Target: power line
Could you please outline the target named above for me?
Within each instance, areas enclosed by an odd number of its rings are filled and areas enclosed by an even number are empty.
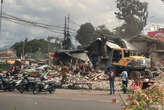
[[[80,27],[81,25],[77,23],[72,19],[70,21],[74,24]]]
[[[20,22],[20,20],[16,20],[5,16],[2,16],[3,18],[9,21],[13,22],[17,24],[23,25],[27,24],[34,27],[37,27],[45,29],[49,31],[61,34],[64,34],[60,32],[62,32],[65,30],[60,30],[54,29],[50,27],[42,25],[34,24],[35,23],[26,22],[21,20]],[[74,31],[70,31],[70,33],[74,33],[76,31],[72,32]]]
[[[2,17],[5,19],[15,23],[23,25],[27,24],[35,27],[38,27],[46,29],[52,32],[59,33],[64,34],[60,32],[62,32],[65,30],[62,30],[64,27],[52,25],[41,23],[30,21],[19,18],[5,13]],[[70,33],[72,33],[77,32],[75,30],[71,30]],[[22,23],[17,23],[20,22]]]
[[[33,24],[38,25],[44,26],[49,28],[56,29],[64,29],[64,27],[60,26],[51,25],[42,23],[36,22],[25,20],[21,18],[15,17],[15,16],[4,13],[6,17],[9,17],[11,19],[18,20],[24,22]],[[77,31],[75,29],[71,28],[69,29],[72,31]],[[61,31],[65,31],[63,30],[58,30]]]
[[[40,25],[40,24],[29,21],[24,20],[20,19],[17,19],[5,16],[2,16],[3,18],[8,19],[13,21],[22,22],[25,24],[25,23],[31,25],[39,27],[52,29],[58,31],[64,31],[60,29],[61,30],[57,29],[55,29],[44,25]]]
[[[56,33],[63,34],[62,32],[57,31],[49,29],[45,27],[32,25],[28,24],[29,26],[36,27],[48,30],[48,31]],[[4,19],[7,20],[16,24],[23,25],[25,25],[25,23],[20,22],[12,20],[13,19]],[[4,17],[3,16],[3,18],[4,18]]]
[[[6,13],[3,14],[11,18],[18,20],[25,21],[26,22],[38,24],[48,26],[56,28],[62,28],[63,30],[64,27],[52,25],[42,23],[30,21],[25,20],[21,18],[16,17],[12,15],[10,15]]]

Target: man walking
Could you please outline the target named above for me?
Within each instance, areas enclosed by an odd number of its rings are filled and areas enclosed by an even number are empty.
[[[112,68],[108,68],[107,71],[108,77],[109,75],[110,88],[110,95],[115,94],[114,86],[115,74],[114,69]]]
[[[122,81],[123,91],[125,95],[127,91],[128,79],[128,75],[127,70],[126,68],[123,72],[122,70],[121,78],[122,76]]]

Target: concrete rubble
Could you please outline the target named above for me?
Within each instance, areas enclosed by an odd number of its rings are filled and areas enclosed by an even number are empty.
[[[108,75],[106,75],[104,71],[101,70],[92,72],[90,74],[84,75],[79,74],[81,73],[75,74],[71,71],[71,70],[67,72],[67,78],[65,84],[62,84],[62,67],[60,66],[52,66],[48,71],[51,77],[51,79],[55,81],[59,88],[63,88],[76,89],[84,89],[101,90],[109,90],[109,84]],[[33,77],[41,77],[39,76],[43,73],[41,72],[36,71],[34,72],[28,72],[29,75]],[[119,90],[121,89],[120,78],[116,78],[116,83],[115,81],[116,89]]]
[[[151,68],[146,68],[145,71],[139,72],[143,75],[144,74],[148,76],[151,79],[157,80],[164,76],[164,67],[162,63],[161,62],[162,58],[164,58],[161,54],[157,54],[157,53],[162,53],[161,48],[158,49],[157,47],[163,47],[164,43],[162,42],[161,41],[159,46],[159,44],[160,43],[146,37],[139,37],[141,36],[128,40],[121,40],[115,39],[115,43],[106,41],[105,43],[106,39],[100,39],[96,40],[93,44],[86,48],[87,52],[83,50],[71,51],[73,50],[61,50],[54,53],[54,57],[52,65],[49,66],[51,67],[47,67],[52,80],[56,81],[57,85],[62,88],[81,89],[93,89],[108,90],[109,86],[108,75],[105,74],[106,66],[107,66],[106,62],[110,62],[105,57],[106,53],[106,49],[119,48],[127,48],[128,50],[128,47],[133,50],[134,48],[141,49],[135,51],[139,51],[144,55],[142,56],[147,56],[152,59],[151,60]],[[38,68],[33,65],[28,69],[24,69],[20,72],[27,74],[32,77],[40,77],[40,76],[43,72],[43,70],[38,70],[36,69]],[[116,78],[115,86],[117,90],[121,90],[121,81],[120,76]],[[63,73],[65,74],[66,80],[64,84],[62,83]],[[65,71],[64,73],[62,69],[64,64],[65,65],[69,68]],[[137,44],[142,42],[143,45],[139,45]],[[130,41],[131,43],[133,46],[128,45]],[[149,46],[149,44],[154,44],[154,45]],[[149,48],[144,48],[142,47],[151,47]],[[105,44],[106,48],[103,48]],[[154,46],[155,45],[156,48],[153,48]],[[136,46],[141,46],[140,48]],[[92,67],[95,66],[96,68]],[[158,50],[158,52],[157,51],[154,50]]]

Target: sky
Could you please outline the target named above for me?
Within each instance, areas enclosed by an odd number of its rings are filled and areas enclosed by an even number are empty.
[[[116,0],[4,0],[3,7],[3,13],[5,13],[24,19],[31,21],[43,23],[57,26],[64,27],[64,18],[67,14],[68,15],[70,16],[70,27],[74,29],[75,30],[79,30],[79,25],[89,22],[93,24],[96,28],[96,26],[104,24],[111,30],[116,27],[120,25],[123,22],[117,19],[116,18],[114,14],[117,10],[116,5]],[[22,25],[9,21],[5,19],[2,19],[2,23],[1,28],[2,28],[0,38],[0,48],[5,46],[14,44],[16,42],[24,40],[26,37],[30,40],[36,38],[45,38],[49,36],[52,36],[62,38],[63,36],[62,34],[51,32],[47,30],[36,27],[33,27],[29,25]],[[149,6],[148,11],[149,9],[148,27],[150,24],[155,24],[164,25],[164,18],[163,14],[164,8],[164,3],[161,2],[161,0],[141,0],[149,3]],[[71,34],[75,35],[76,33],[75,31]]]

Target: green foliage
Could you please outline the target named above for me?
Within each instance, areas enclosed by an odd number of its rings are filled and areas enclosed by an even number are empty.
[[[123,106],[122,110],[146,110],[144,109],[153,110],[157,110],[153,107],[150,106],[153,105],[161,105],[161,107],[164,103],[164,99],[163,92],[162,88],[158,85],[154,85],[144,90],[140,89],[142,88],[138,88],[134,90],[133,89],[133,94],[128,96],[127,100],[126,101],[126,105]]]
[[[105,36],[109,37],[108,36],[108,35],[112,35],[113,33],[108,30],[105,25],[102,25],[98,26],[95,30],[95,27],[90,23],[86,23],[81,25],[79,30],[77,32],[76,38],[80,43],[82,46],[86,46],[97,39],[97,38]]]
[[[163,2],[164,2],[164,0],[160,0]]]
[[[0,64],[0,69],[2,70],[6,70],[7,71],[10,67],[10,65],[8,64]]]
[[[54,46],[55,46],[54,44],[49,42],[49,41],[42,39],[34,39],[30,41],[27,40],[29,39],[25,39],[25,41],[15,43],[12,47],[14,50],[15,48],[18,57],[22,57],[21,56],[23,52],[23,47],[24,49],[24,54],[31,53],[37,53],[39,50],[40,54],[44,53],[48,53],[49,50],[49,52],[54,51]]]
[[[122,84],[121,86],[122,90],[124,89],[128,90],[129,89],[125,86],[127,85]]]
[[[141,33],[141,32],[146,25],[148,14],[147,7],[148,9],[148,4],[145,2],[141,2],[138,0],[117,0],[117,7],[119,10],[120,11],[115,13],[117,18],[121,20],[124,20],[124,24],[121,26],[115,29],[117,34],[121,36],[128,37],[134,36]]]
[[[101,25],[97,27],[95,33],[96,31],[96,37],[99,37],[103,35],[108,36],[108,35],[112,35],[114,33],[110,32],[110,31],[105,25]]]
[[[83,45],[87,45],[92,41],[93,41],[95,35],[94,32],[95,34],[95,29],[91,23],[86,23],[81,25],[79,31],[78,29],[76,39]]]

